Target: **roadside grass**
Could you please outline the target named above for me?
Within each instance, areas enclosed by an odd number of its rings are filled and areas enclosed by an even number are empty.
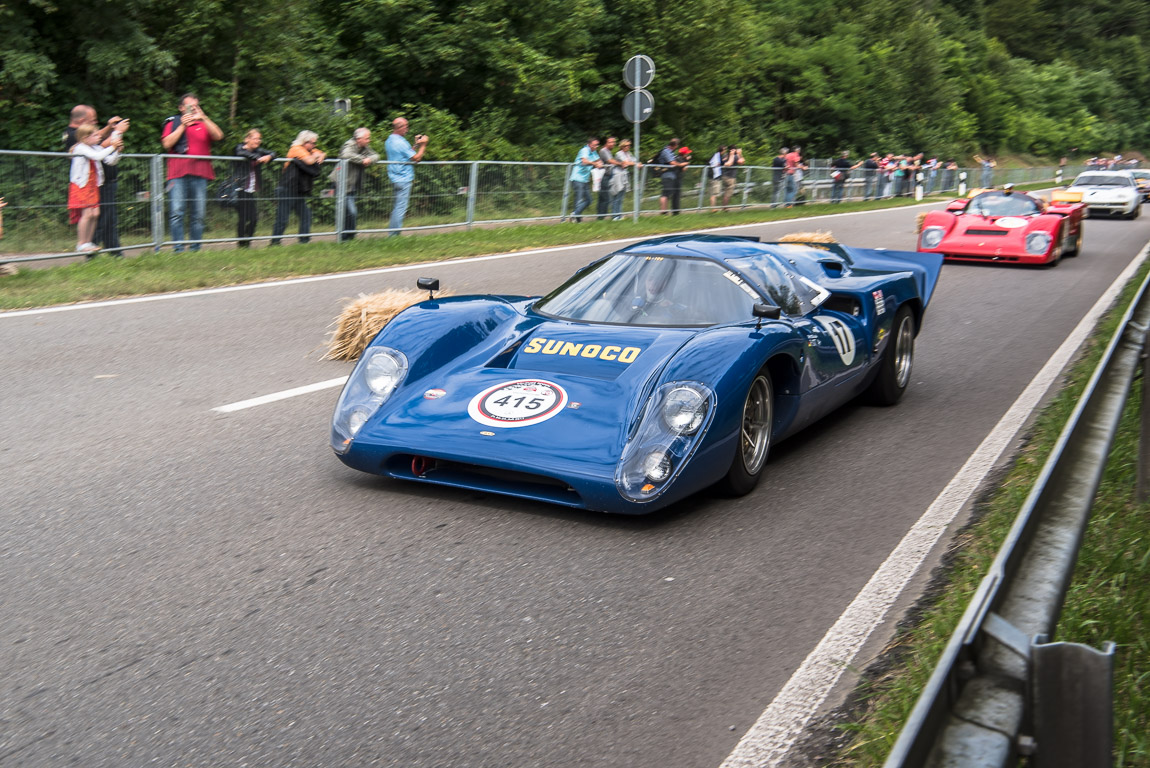
[[[138,256],[115,258],[105,255],[84,262],[39,269],[22,268],[16,275],[0,277],[0,310],[26,308],[257,282],[280,278],[334,273],[404,264],[423,263],[520,250],[635,237],[645,237],[704,228],[800,219],[816,215],[881,209],[914,205],[913,197],[888,200],[831,204],[808,204],[789,209],[764,208],[688,214],[677,216],[644,216],[638,222],[585,219],[582,224],[561,223],[508,226],[418,234],[394,238],[364,236],[350,242],[321,241],[270,248],[206,248],[197,252],[146,252]],[[835,232],[838,237],[849,242],[848,232]]]
[[[1115,308],[1107,313],[1066,377],[1065,386],[1038,415],[1025,446],[997,489],[977,505],[976,520],[952,542],[945,574],[938,578],[884,655],[883,671],[865,675],[855,694],[859,702],[849,721],[836,727],[851,733],[844,748],[826,765],[831,768],[859,768],[882,765],[945,646],[1009,530],[1149,267],[1149,263],[1132,279]],[[1096,499],[1069,592],[1054,639],[1099,647],[1108,639],[1117,644],[1114,678],[1114,768],[1150,768],[1150,503],[1137,504],[1135,491],[1142,380],[1135,381]]]

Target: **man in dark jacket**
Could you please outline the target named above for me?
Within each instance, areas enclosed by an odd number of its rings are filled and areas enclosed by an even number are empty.
[[[369,129],[362,127],[355,130],[351,139],[344,143],[339,155],[340,160],[346,160],[347,175],[345,193],[346,204],[344,225],[339,237],[340,241],[354,239],[356,235],[357,215],[356,199],[361,191],[365,168],[380,160],[380,155],[370,147],[371,133]]]
[[[284,233],[291,213],[296,213],[300,223],[298,242],[302,244],[310,241],[311,212],[308,202],[314,182],[326,157],[325,153],[316,148],[317,134],[311,131],[301,131],[289,150],[280,183],[277,189],[277,212],[270,246],[280,245],[280,236]]]

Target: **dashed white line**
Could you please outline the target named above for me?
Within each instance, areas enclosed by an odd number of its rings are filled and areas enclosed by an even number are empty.
[[[983,442],[896,547],[796,671],[720,768],[774,768],[784,765],[788,752],[836,685],[843,672],[852,664],[858,651],[881,622],[953,520],[979,487],[1078,349],[1093,330],[1100,316],[1109,308],[1150,252],[1148,244],[1105,292],[1022,393]]]
[[[347,381],[348,376],[343,376],[338,378],[290,389],[213,408],[211,410],[215,412],[228,413],[287,399],[298,396],[341,386]]]

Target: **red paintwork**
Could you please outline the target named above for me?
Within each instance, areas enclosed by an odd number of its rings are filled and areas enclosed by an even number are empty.
[[[990,190],[968,199],[959,199],[950,203],[945,210],[928,212],[923,222],[921,233],[932,227],[940,227],[945,231],[942,240],[936,248],[923,248],[920,233],[918,250],[943,254],[948,260],[1029,264],[1048,264],[1057,261],[1066,250],[1072,249],[1081,232],[1087,206],[1078,202],[1046,202],[1023,192]],[[1042,231],[1051,235],[1051,244],[1045,253],[1037,255],[1028,253],[1025,246],[1027,234]],[[1011,214],[995,215],[990,204],[1015,197],[1019,198],[997,207],[1017,207],[1026,200],[1032,201],[1037,212],[1026,215]],[[1009,228],[998,226],[997,221],[1008,218],[1025,220],[1026,225]],[[976,203],[984,195],[994,196]]]

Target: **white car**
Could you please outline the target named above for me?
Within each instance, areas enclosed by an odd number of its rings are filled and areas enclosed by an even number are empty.
[[[1131,172],[1127,171],[1088,171],[1080,174],[1068,188],[1054,191],[1052,198],[1064,202],[1079,201],[1087,205],[1090,215],[1106,214],[1132,219],[1139,217],[1142,200],[1142,194]]]

